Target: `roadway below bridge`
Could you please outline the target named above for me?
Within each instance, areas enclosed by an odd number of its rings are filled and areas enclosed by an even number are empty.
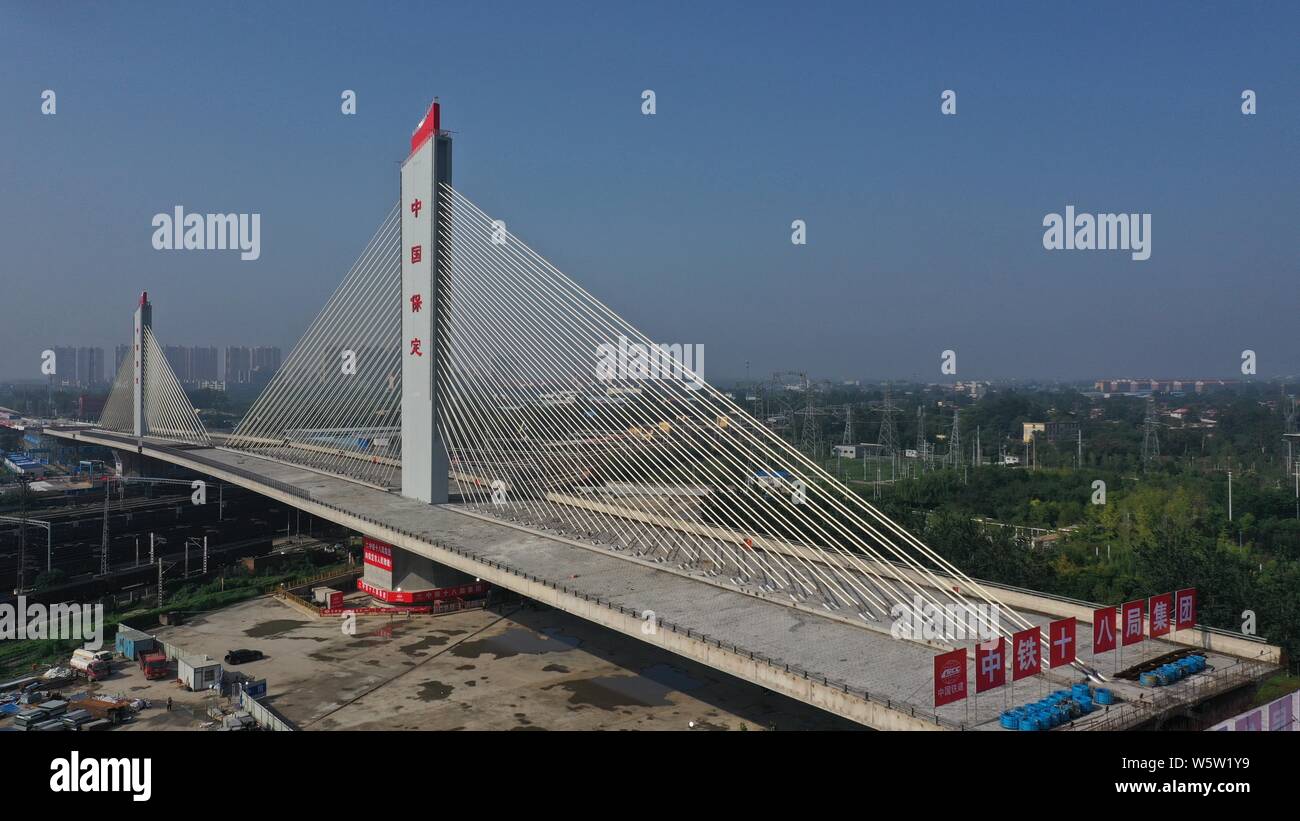
[[[708,581],[621,553],[481,516],[460,505],[429,505],[368,485],[262,457],[224,449],[180,446],[97,431],[51,429],[49,435],[130,451],[233,483],[587,620],[867,726],[879,729],[984,729],[996,727],[999,712],[1084,678],[1068,667],[968,701],[935,709],[931,704],[934,647],[892,638],[888,633]],[[1114,685],[1126,702],[1112,714],[1078,722],[1080,727],[1104,719],[1112,725],[1130,726],[1258,679],[1275,669],[1277,647],[1196,631],[1184,631],[1183,643],[1152,639],[1124,650],[1124,667],[1198,642],[1209,657],[1211,673],[1160,689],[1159,698],[1120,681]],[[1044,626],[1054,618],[1085,612],[1084,606],[1031,593],[994,588],[1022,615]],[[1091,629],[1080,627],[1080,659],[1088,659]]]

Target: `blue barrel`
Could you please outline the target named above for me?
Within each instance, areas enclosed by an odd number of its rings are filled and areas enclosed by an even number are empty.
[[[1110,705],[1114,703],[1114,698],[1112,693],[1109,689],[1103,688],[1097,688],[1095,694],[1095,699],[1098,704],[1105,705]]]
[[[1081,714],[1085,715],[1090,713],[1093,709],[1093,705],[1090,698],[1076,698],[1075,703]]]
[[[1091,698],[1089,685],[1086,683],[1077,683],[1072,686],[1071,691],[1072,696],[1076,699],[1080,697]]]
[[[1145,672],[1140,675],[1139,682],[1141,686],[1151,687],[1159,686],[1160,682],[1156,673],[1152,672]]]
[[[1021,719],[1021,711],[1017,709],[1003,712],[1000,717],[1000,724],[1003,728],[1015,730],[1019,727]]]
[[[1035,731],[1041,729],[1041,724],[1039,718],[1033,715],[1026,715],[1020,719],[1019,726],[1019,731]]]

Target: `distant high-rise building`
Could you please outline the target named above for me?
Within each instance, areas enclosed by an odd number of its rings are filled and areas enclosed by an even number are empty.
[[[118,344],[115,351],[114,377],[116,377],[117,372],[121,367],[123,361],[130,358],[131,354],[131,346],[127,344]]]
[[[63,386],[88,388],[104,383],[104,349],[96,347],[85,347],[57,346],[53,349],[55,353],[55,366],[54,383]]]
[[[252,354],[252,368],[274,373],[278,370],[281,364],[281,350],[277,347],[258,347],[253,349]]]
[[[192,348],[190,358],[191,380],[198,383],[207,382],[215,382],[220,379],[217,348],[210,346],[197,346]]]
[[[191,382],[190,367],[190,347],[168,345],[164,349],[164,355],[178,381],[182,383]]]
[[[224,379],[228,385],[246,383],[251,369],[251,349],[244,346],[228,346],[225,350]]]
[[[281,350],[277,347],[228,346],[225,350],[224,377],[227,384],[249,384],[254,382],[254,373],[258,373],[258,379],[263,381],[278,370],[281,364]]]

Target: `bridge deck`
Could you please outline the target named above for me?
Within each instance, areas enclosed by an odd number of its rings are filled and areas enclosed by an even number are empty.
[[[305,509],[324,504],[341,516],[312,511],[351,527],[356,518],[377,526],[372,535],[384,539],[383,528],[399,530],[409,537],[403,546],[440,560],[439,550],[449,550],[490,567],[497,564],[553,588],[635,614],[652,611],[668,625],[660,629],[687,632],[769,661],[771,666],[791,669],[877,703],[890,702],[890,709],[949,727],[993,727],[1001,710],[1043,697],[1047,692],[1084,678],[1069,667],[1046,674],[1052,681],[1035,679],[937,710],[930,706],[934,649],[869,629],[726,588],[600,548],[591,548],[470,515],[453,505],[432,506],[351,481],[277,461],[222,449],[151,447],[146,440],[143,454],[178,464],[193,460],[241,485],[257,490],[259,481],[274,490],[296,489],[304,498],[287,500]],[[1150,639],[1122,652],[1125,667],[1184,646]],[[80,431],[75,438],[121,448],[136,443],[127,438]],[[1089,661],[1091,632],[1087,625],[1079,625],[1079,658]],[[1210,652],[1209,664],[1220,670],[1237,667],[1239,659]],[[1151,697],[1134,686],[1119,682],[1116,688],[1127,698]],[[1054,617],[1020,610],[1022,615],[1045,626]],[[1167,700],[1191,680],[1162,689]],[[1109,657],[1099,665],[1105,674],[1116,667]]]

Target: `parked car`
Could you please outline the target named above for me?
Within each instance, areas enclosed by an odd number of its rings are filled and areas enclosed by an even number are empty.
[[[224,658],[226,663],[232,665],[236,665],[248,662],[259,660],[264,658],[264,654],[259,650],[245,649],[230,650]]]

